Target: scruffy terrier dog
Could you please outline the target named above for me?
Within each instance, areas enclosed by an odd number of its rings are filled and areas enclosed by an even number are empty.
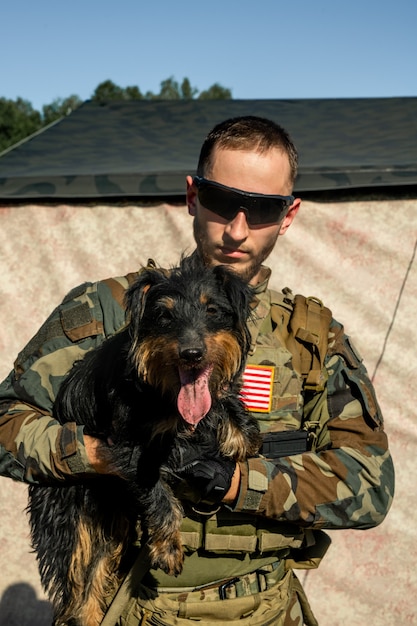
[[[257,423],[246,410],[239,396],[240,380],[251,338],[246,323],[250,310],[251,290],[234,272],[223,266],[205,269],[194,256],[182,258],[179,267],[168,271],[151,266],[144,268],[126,294],[127,323],[125,328],[76,363],[61,387],[55,403],[55,415],[60,422],[73,421],[85,425],[84,432],[103,439],[110,466],[118,476],[102,475],[84,478],[75,484],[30,487],[29,512],[33,546],[37,555],[42,582],[54,605],[55,624],[97,626],[103,618],[106,600],[115,590],[125,569],[129,546],[137,539],[137,520],[140,519],[141,541],[148,546],[151,565],[173,575],[181,573],[183,560],[180,526],[183,515],[182,505],[173,492],[171,479],[193,447],[215,446],[219,453],[234,460],[242,460],[257,453],[260,443]]]

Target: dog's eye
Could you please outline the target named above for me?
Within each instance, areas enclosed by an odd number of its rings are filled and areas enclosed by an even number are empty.
[[[168,309],[165,309],[161,310],[158,316],[158,319],[161,324],[168,324],[172,321],[173,317],[172,312]]]
[[[208,304],[206,310],[209,315],[215,315],[218,313],[218,309],[215,305],[211,304]]]

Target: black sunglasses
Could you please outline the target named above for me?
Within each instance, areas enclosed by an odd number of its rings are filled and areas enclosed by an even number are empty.
[[[238,189],[226,186],[199,176],[195,176],[193,181],[197,188],[199,200],[203,207],[229,221],[233,220],[239,211],[244,211],[249,225],[254,226],[256,225],[277,224],[284,218],[294,200],[294,196],[269,195],[247,192],[242,191]]]

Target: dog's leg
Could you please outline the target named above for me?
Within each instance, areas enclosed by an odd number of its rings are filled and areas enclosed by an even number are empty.
[[[54,608],[55,624],[73,624],[79,626],[97,626],[101,623],[106,607],[106,596],[111,597],[119,582],[119,568],[126,546],[130,541],[133,533],[132,524],[123,511],[123,497],[117,498],[123,491],[119,481],[114,486],[109,480],[103,484],[96,482],[91,489],[82,485],[66,487],[31,487],[28,506],[33,546],[37,553],[42,583],[49,596]],[[117,489],[117,497],[111,492]]]
[[[173,494],[169,487],[159,479],[153,488],[139,494],[140,503],[143,510],[143,521],[148,533],[148,545],[152,566],[159,568],[171,575],[181,574],[184,558],[180,530],[183,512],[180,502]]]
[[[72,603],[65,608],[66,614],[76,618],[81,626],[97,626],[101,623],[106,607],[106,596],[111,597],[119,582],[118,571],[124,548],[123,538],[119,536],[122,531],[119,514],[108,512],[106,523],[113,517],[114,529],[114,536],[110,537],[106,529],[101,523],[101,519],[96,519],[93,525],[90,517],[79,519],[77,531],[78,543],[74,548],[70,571],[70,578],[72,593]],[[124,533],[128,534],[127,526]]]
[[[74,610],[80,626],[97,626],[101,623],[109,601],[120,583],[122,561],[130,544],[136,536],[135,526],[136,516],[133,511],[126,511],[126,504],[130,495],[123,482],[105,479],[94,485],[89,492],[79,519],[77,536],[79,540],[78,545],[74,547],[73,558],[71,563],[72,587],[78,603]]]
[[[28,508],[32,545],[36,553],[42,585],[49,597],[54,608],[54,614],[58,624],[62,620],[60,616],[65,613],[67,607],[72,606],[76,598],[71,587],[70,573],[74,547],[78,542],[78,527],[79,507],[83,497],[83,487],[71,486],[67,488],[32,486],[29,489],[29,499]]]

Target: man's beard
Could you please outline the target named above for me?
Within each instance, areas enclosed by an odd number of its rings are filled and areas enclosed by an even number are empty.
[[[265,247],[247,264],[243,266],[237,262],[237,263],[230,262],[226,264],[237,272],[242,279],[249,283],[259,272],[263,263],[271,253],[276,243],[279,233],[277,232],[276,236],[272,237]],[[213,258],[209,251],[215,248],[207,240],[206,234],[203,228],[201,228],[197,215],[193,221],[193,229],[194,237],[197,247],[197,251],[206,266],[213,265]]]

